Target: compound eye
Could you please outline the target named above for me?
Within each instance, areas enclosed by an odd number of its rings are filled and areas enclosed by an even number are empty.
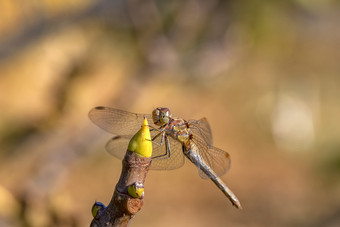
[[[153,109],[152,116],[152,117],[154,124],[159,125],[161,125],[160,118],[160,111],[159,109],[155,109],[154,111]]]
[[[161,123],[165,124],[169,122],[169,112],[168,111],[166,112],[161,112],[161,118],[160,119]]]

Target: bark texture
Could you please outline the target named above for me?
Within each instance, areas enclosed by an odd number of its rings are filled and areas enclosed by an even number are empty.
[[[120,227],[127,226],[130,221],[138,211],[142,208],[143,204],[143,200],[144,194],[138,198],[131,197],[128,192],[128,187],[136,184],[144,188],[144,182],[150,166],[151,162],[151,158],[142,157],[128,150],[122,162],[122,172],[119,180],[116,186],[111,200],[108,206],[99,210],[97,214],[93,219],[90,226],[93,227]]]

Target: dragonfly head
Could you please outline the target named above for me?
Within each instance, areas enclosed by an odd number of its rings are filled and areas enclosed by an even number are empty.
[[[153,121],[155,125],[161,126],[169,122],[170,118],[171,118],[171,114],[169,109],[167,108],[157,108],[153,110],[152,115]]]

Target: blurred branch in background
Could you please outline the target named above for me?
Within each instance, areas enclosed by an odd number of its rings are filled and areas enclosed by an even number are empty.
[[[122,25],[126,23],[126,19],[122,13],[124,1],[119,1],[101,0],[88,5],[85,2],[85,8],[82,3],[79,6],[72,10],[67,9],[57,15],[49,15],[50,11],[43,5],[46,3],[39,3],[42,4],[34,9],[34,16],[29,15],[31,23],[25,24],[18,26],[18,29],[14,30],[12,34],[7,34],[5,40],[2,40],[0,44],[0,60],[3,60],[18,52],[22,51],[26,47],[32,45],[32,43],[38,42],[42,37],[50,34],[51,33],[57,33],[70,26],[76,26],[86,21],[90,21],[91,19],[100,17],[115,20],[116,23]],[[20,9],[18,2],[12,4],[17,4],[16,9]],[[29,5],[25,6],[29,8]]]

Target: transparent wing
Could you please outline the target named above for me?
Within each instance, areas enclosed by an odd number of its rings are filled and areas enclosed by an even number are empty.
[[[121,160],[123,159],[127,150],[129,142],[133,136],[131,135],[123,135],[119,136],[116,136],[107,142],[106,147],[105,147],[108,153]]]
[[[227,172],[229,170],[230,166],[230,155],[225,151],[215,147],[207,145],[208,144],[199,137],[193,137],[193,141],[196,145],[198,149],[197,153],[201,156],[203,161],[215,172],[217,176],[221,176]],[[202,172],[204,171],[199,170],[199,174],[202,178],[207,179],[208,177]]]
[[[211,129],[209,124],[206,118],[205,117],[198,120],[189,120],[188,122],[194,136],[194,137],[198,137],[197,136],[203,139],[209,146],[213,145],[213,141]]]
[[[165,137],[162,145],[159,145],[161,141],[161,136],[154,140],[153,147],[153,152],[152,157],[153,157],[151,165],[151,169],[158,170],[169,170],[176,169],[182,167],[185,161],[185,159],[182,148],[182,144],[169,136]],[[170,156],[166,154],[166,139],[168,139],[169,143],[170,152]]]
[[[162,146],[160,145],[161,141],[161,135],[154,140],[152,147],[153,146],[152,160],[151,169],[156,170],[170,170],[174,169],[179,168],[184,165],[184,156],[182,150],[182,144],[171,138],[168,136],[170,151],[170,156],[166,155],[166,143],[164,139]],[[106,149],[108,153],[121,160],[123,159],[127,149],[129,142],[133,135],[123,135],[121,136],[116,136],[111,139],[106,145]],[[154,130],[151,133],[151,138],[153,138],[161,132]]]
[[[144,116],[147,117],[148,122],[150,126],[157,127],[153,123],[152,116],[149,114],[139,114],[133,113],[126,111],[108,107],[103,107],[99,106],[92,109],[89,113],[89,117],[91,121],[101,128],[110,133],[117,135],[132,135],[140,129],[143,122]]]

